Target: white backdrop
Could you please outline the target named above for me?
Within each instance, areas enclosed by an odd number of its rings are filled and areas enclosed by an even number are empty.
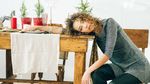
[[[92,12],[94,16],[104,19],[103,18],[113,17],[123,28],[140,28],[149,29],[150,25],[150,0],[87,0],[90,2],[90,6],[93,7],[93,11]],[[45,10],[45,13],[49,13],[47,14],[50,15],[50,7],[52,7],[52,19],[54,23],[60,23],[65,25],[65,18],[69,15],[77,11],[75,7],[79,6],[80,0],[41,0],[41,2],[44,6]],[[12,10],[14,10],[16,11],[16,15],[18,19],[18,28],[20,28],[20,10],[21,4],[23,0],[0,0],[0,16],[9,15]],[[69,56],[69,57],[67,61],[66,71],[65,76],[66,74],[65,80],[73,80],[73,71],[73,62],[74,58],[73,56]],[[25,3],[27,7],[28,11],[28,16],[33,17],[35,17],[35,10],[34,6],[37,0],[25,0]],[[5,52],[6,51],[2,50],[0,52],[0,77],[5,77]],[[146,51],[146,58],[147,56],[150,61],[150,48],[147,48]],[[57,78],[54,76],[49,76],[45,75],[44,78]],[[90,49],[89,47],[87,54],[87,60],[89,59],[90,51],[89,53]],[[9,26],[9,21],[4,22],[4,26]],[[26,78],[30,78],[31,77],[25,76]],[[72,53],[69,54],[72,55],[74,54]],[[88,44],[91,45],[91,42]],[[149,43],[150,45],[150,40]]]

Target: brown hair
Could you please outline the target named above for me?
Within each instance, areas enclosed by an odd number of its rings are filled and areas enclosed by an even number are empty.
[[[95,24],[95,28],[94,32],[89,33],[88,34],[88,35],[95,35],[96,33],[100,33],[101,31],[102,26],[102,22],[97,18],[93,17],[90,15],[86,13],[75,13],[69,18],[67,18],[66,23],[67,30],[70,35],[84,35],[82,34],[86,35],[87,33],[83,33],[78,31],[74,29],[73,25],[75,21],[75,20],[80,19],[82,21],[94,21],[95,22],[94,26]],[[94,40],[91,53],[90,60],[90,65],[89,63],[90,67],[98,58],[97,48],[96,39],[94,39]]]
[[[75,13],[72,15],[71,16],[71,17],[66,19],[66,24],[67,32],[71,35],[81,35],[85,34],[83,35],[88,34],[86,33],[80,32],[74,29],[73,25],[75,21],[75,20],[80,19],[82,21],[94,21],[95,23],[96,27],[94,31],[95,32],[87,33],[89,34],[87,35],[92,35],[96,33],[96,32],[100,32],[101,29],[98,27],[102,27],[102,23],[101,22],[99,19],[92,16],[86,13],[84,13],[78,12],[80,13]]]

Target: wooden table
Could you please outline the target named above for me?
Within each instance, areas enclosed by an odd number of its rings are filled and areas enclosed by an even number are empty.
[[[75,52],[75,56],[74,71],[74,84],[81,84],[81,79],[83,74],[85,70],[85,60],[86,56],[85,56],[87,51],[88,45],[88,39],[92,39],[95,37],[91,36],[72,36],[74,37],[67,35],[61,35],[60,40],[60,51]],[[10,33],[8,32],[0,32],[0,49],[6,49],[6,61],[7,59],[6,66],[6,78],[10,77],[13,73],[12,73],[12,69],[9,68],[8,70],[8,67],[11,67],[11,52],[10,48],[11,50],[10,45],[11,45],[10,42]],[[10,60],[9,62],[7,61]],[[9,71],[10,69],[11,71]]]

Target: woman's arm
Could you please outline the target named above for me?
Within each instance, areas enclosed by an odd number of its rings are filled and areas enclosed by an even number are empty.
[[[102,58],[101,58],[98,60],[93,64],[85,71],[83,76],[82,79],[82,84],[90,84],[89,81],[90,83],[91,73],[92,72],[103,65],[105,63],[109,60],[109,57],[107,55],[103,54]]]
[[[103,65],[105,63],[109,60],[109,57],[107,55],[103,54],[103,56],[93,64],[86,70],[87,73],[91,73],[92,72]]]

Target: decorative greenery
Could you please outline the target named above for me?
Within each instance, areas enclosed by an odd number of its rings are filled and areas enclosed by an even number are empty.
[[[87,13],[91,13],[92,9],[91,7],[90,9],[89,2],[86,0],[85,2],[82,0],[81,0],[81,4],[80,2],[79,7],[77,7],[77,8],[79,12]]]
[[[41,15],[44,11],[44,7],[41,5],[40,0],[38,0],[38,1],[35,5],[36,10],[35,8],[35,10],[37,17],[40,17]]]
[[[21,14],[22,17],[26,17],[27,13],[27,11],[26,13],[27,9],[24,2],[26,1],[24,1],[23,0],[22,5],[20,10]]]

